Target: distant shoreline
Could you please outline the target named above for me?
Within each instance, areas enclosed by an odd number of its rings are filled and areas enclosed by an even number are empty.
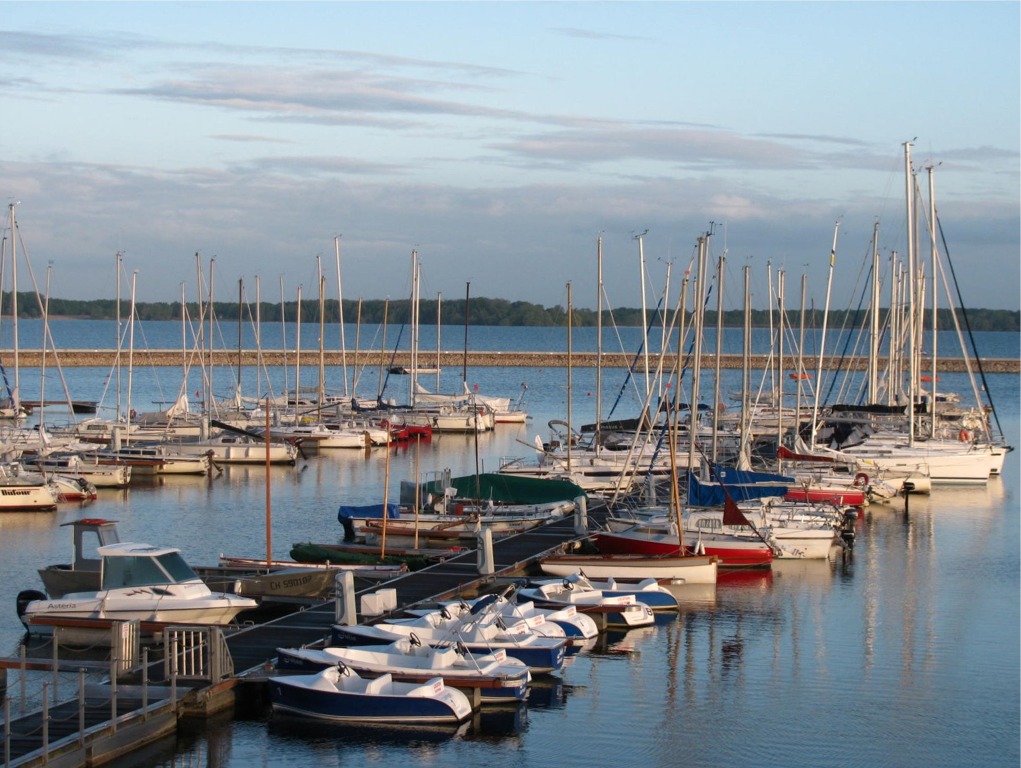
[[[561,367],[594,368],[600,363],[597,353],[534,352],[520,351],[440,351],[438,365],[445,368],[490,367],[556,368]],[[258,364],[273,367],[287,365],[318,366],[319,351],[304,350],[297,362],[294,351],[245,351],[239,352],[220,350],[204,354],[204,360],[218,366],[254,366]],[[372,367],[411,366],[411,354],[407,351],[362,350],[357,353],[324,352],[324,364],[331,367],[343,365]],[[117,363],[117,351],[106,349],[70,349],[46,352],[46,366],[60,365],[66,367],[111,367]],[[182,351],[165,349],[161,350],[134,350],[131,361],[137,366],[173,367],[182,365]],[[983,370],[988,373],[1021,374],[1021,360],[1006,358],[993,359],[982,358]],[[868,367],[865,357],[845,358],[826,356],[821,367],[827,370],[841,369],[864,370]],[[605,368],[627,368],[635,356],[618,353],[603,353],[601,363]],[[957,357],[944,357],[937,360],[937,370],[945,372],[964,372],[968,370],[965,359]],[[20,350],[18,364],[23,367],[40,367],[43,359],[40,350]],[[724,369],[740,369],[745,361],[741,354],[720,356],[720,367]],[[773,355],[749,355],[751,369],[761,370],[772,364]],[[419,364],[431,367],[437,364],[437,353],[418,355]],[[703,354],[702,370],[712,370],[716,365],[715,354]],[[797,364],[795,356],[784,356],[783,370],[794,369]],[[818,358],[806,358],[802,364],[810,372],[818,367]],[[196,354],[188,353],[190,364],[201,362]],[[121,364],[127,365],[128,352],[120,351]],[[931,369],[931,361],[925,360],[920,367],[923,371]],[[665,365],[666,369],[672,366],[675,356],[669,355]],[[884,366],[888,360],[880,358],[880,366]],[[10,361],[10,354],[5,352],[4,359]]]

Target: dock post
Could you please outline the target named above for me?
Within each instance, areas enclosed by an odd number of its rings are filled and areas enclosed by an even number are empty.
[[[587,497],[583,495],[576,498],[575,501],[574,530],[577,535],[582,536],[588,534],[587,509]]]
[[[477,556],[477,564],[478,570],[481,575],[492,575],[495,571],[495,563],[494,558],[492,532],[491,528],[487,526],[483,526],[477,534],[478,543]]]
[[[335,623],[348,626],[357,624],[357,616],[355,600],[354,579],[353,573],[349,570],[343,570],[335,576],[336,591],[335,606]]]

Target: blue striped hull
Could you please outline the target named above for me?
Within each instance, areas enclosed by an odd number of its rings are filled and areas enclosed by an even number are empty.
[[[453,724],[460,722],[453,710],[442,701],[425,697],[399,696],[371,696],[341,692],[330,692],[318,691],[287,684],[280,679],[269,678],[271,704],[274,712],[297,717],[331,722],[400,723],[416,724],[420,723]]]

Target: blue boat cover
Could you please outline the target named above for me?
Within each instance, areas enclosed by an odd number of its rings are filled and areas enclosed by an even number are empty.
[[[338,512],[338,521],[343,523],[345,519],[358,518],[383,518],[384,504],[369,504],[367,505],[340,505]],[[386,508],[387,512],[386,517],[390,519],[400,518],[399,504],[395,503],[387,503]]]
[[[728,493],[733,500],[737,502],[751,499],[785,495],[791,486],[797,485],[794,478],[772,473],[748,471],[714,465],[714,473],[720,482],[703,482],[693,473],[688,472],[688,504],[708,507],[724,505]]]

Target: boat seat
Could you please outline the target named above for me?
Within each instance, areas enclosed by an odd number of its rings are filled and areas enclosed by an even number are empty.
[[[392,682],[392,675],[389,673],[384,673],[378,677],[367,681],[365,689],[366,695],[383,695]]]
[[[430,660],[430,668],[435,669],[442,669],[450,667],[455,661],[457,657],[457,652],[455,648],[451,647],[446,649],[436,651]]]

